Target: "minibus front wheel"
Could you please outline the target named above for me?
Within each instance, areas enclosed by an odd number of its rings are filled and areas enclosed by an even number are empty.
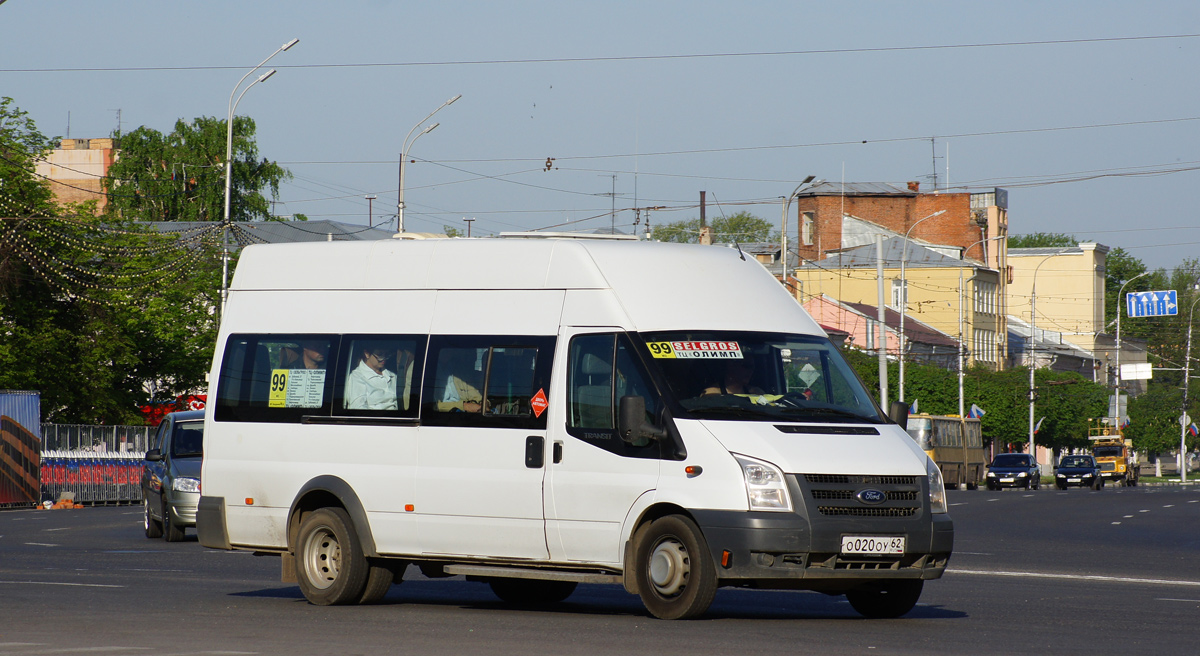
[[[371,568],[364,554],[351,520],[345,510],[335,507],[318,509],[305,515],[299,529],[296,554],[297,582],[308,602],[321,606],[349,604],[359,602],[367,588]]]
[[[639,529],[635,541],[635,564],[639,595],[650,614],[660,619],[686,619],[702,615],[713,601],[717,587],[716,568],[700,530],[690,519],[680,515],[668,515],[652,521]]]

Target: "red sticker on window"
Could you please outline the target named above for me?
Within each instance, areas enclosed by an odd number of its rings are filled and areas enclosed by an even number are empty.
[[[539,389],[537,393],[533,397],[531,401],[531,405],[536,417],[540,418],[541,414],[545,411],[548,406],[548,402],[543,390]]]

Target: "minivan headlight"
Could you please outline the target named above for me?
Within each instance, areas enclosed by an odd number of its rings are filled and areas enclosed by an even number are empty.
[[[185,477],[174,478],[172,482],[172,490],[181,492],[200,493],[200,482],[198,479]]]
[[[931,459],[927,457],[927,474],[929,482],[929,496],[931,512],[936,513],[944,513],[948,512],[944,483],[942,475],[936,463]]]
[[[737,454],[733,454],[741,467],[747,492],[750,510],[790,512],[793,508],[784,475],[779,468],[768,462]]]

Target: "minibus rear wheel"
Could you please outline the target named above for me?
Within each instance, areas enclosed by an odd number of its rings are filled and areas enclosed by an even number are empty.
[[[639,529],[635,542],[635,562],[639,594],[644,604],[651,614],[660,619],[687,619],[701,615],[708,609],[715,595],[718,583],[715,564],[700,530],[693,521],[681,515],[668,515],[655,520]]]
[[[315,605],[337,605],[357,603],[365,597],[370,567],[348,514],[339,507],[316,509],[304,517],[297,535],[297,582],[307,600]]]

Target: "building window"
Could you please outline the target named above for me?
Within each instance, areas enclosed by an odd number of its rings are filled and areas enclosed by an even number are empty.
[[[893,279],[891,287],[891,301],[890,306],[898,310],[902,309],[906,310],[907,306],[907,280]]]
[[[804,245],[812,245],[814,238],[814,224],[815,220],[813,212],[804,212],[802,215],[802,222],[801,231],[802,241]]]

